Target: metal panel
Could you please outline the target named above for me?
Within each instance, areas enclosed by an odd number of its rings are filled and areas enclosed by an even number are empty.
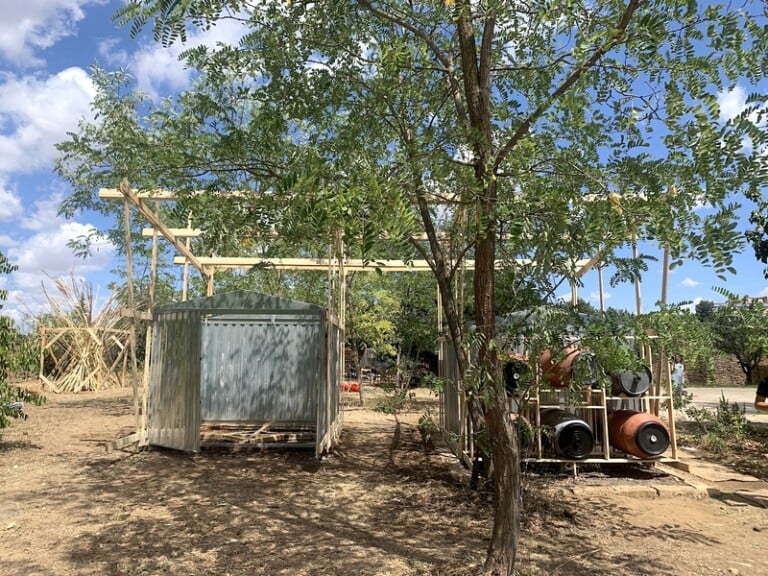
[[[318,382],[324,375],[322,347],[324,341],[320,319],[317,314],[273,314],[261,316],[255,310],[253,315],[220,315],[204,318],[202,328],[201,417],[205,422],[241,422],[306,424],[315,427],[316,419]]]
[[[187,451],[199,451],[200,432],[199,387],[200,367],[199,314],[191,312],[172,312],[156,317],[154,325],[153,344],[151,351],[147,417],[147,444]]]
[[[440,423],[446,441],[457,455],[464,450],[466,429],[465,418],[466,411],[465,404],[465,399],[460,389],[460,385],[456,355],[452,341],[444,340],[440,342],[441,350],[441,359],[439,365],[439,377],[444,378],[445,383],[441,398],[441,414]]]

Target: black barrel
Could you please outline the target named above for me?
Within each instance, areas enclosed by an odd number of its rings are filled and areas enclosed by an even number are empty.
[[[513,358],[504,363],[503,368],[503,378],[507,395],[514,395],[519,389],[522,381],[529,378],[530,369],[528,363],[521,359]]]
[[[551,430],[543,432],[542,439],[559,455],[566,459],[583,460],[591,454],[594,444],[594,433],[587,423],[573,414],[565,410],[557,408],[548,408],[541,411],[541,425]]]
[[[649,390],[652,383],[652,374],[650,368],[643,366],[639,371],[627,370],[612,374],[611,379],[612,384],[611,393],[614,395],[624,395],[632,397],[642,396]]]

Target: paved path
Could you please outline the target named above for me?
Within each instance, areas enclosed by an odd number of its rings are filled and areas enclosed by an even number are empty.
[[[768,413],[760,413],[756,411],[753,405],[755,397],[755,387],[690,387],[686,390],[693,395],[693,403],[697,406],[715,409],[719,406],[720,399],[724,396],[730,404],[737,403],[745,408],[745,412],[748,419],[752,422],[768,424]]]

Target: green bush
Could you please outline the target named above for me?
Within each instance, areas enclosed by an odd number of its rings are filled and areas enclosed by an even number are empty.
[[[697,424],[696,438],[704,448],[717,452],[723,452],[727,447],[741,444],[749,436],[750,424],[746,417],[745,408],[737,403],[729,403],[723,393],[720,398],[718,407],[713,411],[709,409],[692,406],[688,406],[685,411],[689,418]]]

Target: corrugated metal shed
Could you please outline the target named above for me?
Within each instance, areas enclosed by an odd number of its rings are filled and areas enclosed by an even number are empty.
[[[315,447],[317,455],[332,449],[339,432],[340,328],[322,307],[253,292],[244,291],[221,294],[157,308],[154,313],[153,342],[151,352],[147,420],[147,440],[149,444],[189,451],[200,450],[200,424],[266,426],[315,431]]]

